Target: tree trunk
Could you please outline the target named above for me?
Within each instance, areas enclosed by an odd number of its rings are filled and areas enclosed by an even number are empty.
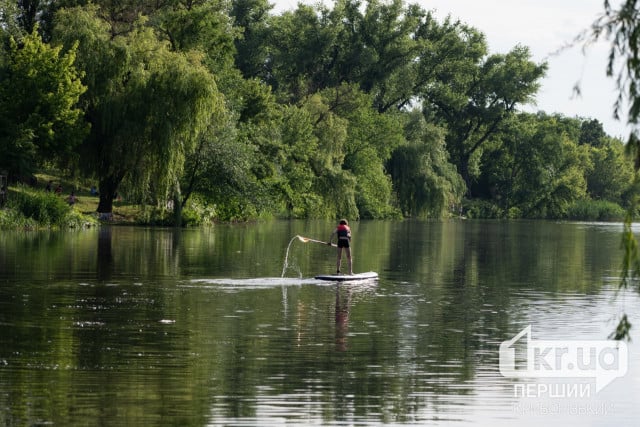
[[[99,204],[97,210],[98,213],[103,213],[107,214],[112,213],[113,205],[113,199],[116,194],[118,186],[117,180],[113,176],[109,176],[102,179],[99,183]]]

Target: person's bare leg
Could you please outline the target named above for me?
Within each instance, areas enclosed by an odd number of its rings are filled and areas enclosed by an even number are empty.
[[[342,248],[338,248],[337,253],[337,264],[336,268],[337,274],[339,274],[341,269],[341,268]]]
[[[352,261],[351,251],[350,247],[346,248],[345,247],[348,262],[349,270],[349,274],[352,275],[353,275]]]

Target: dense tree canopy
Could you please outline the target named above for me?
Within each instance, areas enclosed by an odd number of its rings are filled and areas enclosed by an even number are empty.
[[[0,63],[0,169],[4,169],[19,176],[31,174],[41,162],[51,158],[63,158],[70,155],[85,136],[87,127],[82,120],[82,111],[77,105],[79,98],[86,90],[80,79],[80,72],[75,68],[76,42],[72,43],[67,53],[62,53],[60,47],[53,47],[43,42],[37,33],[33,32],[18,41],[12,37],[8,40],[8,49],[4,54]]]
[[[166,208],[172,199],[177,220],[192,201],[205,204],[218,220],[244,220],[257,217],[338,218],[438,217],[448,215],[554,218],[571,217],[577,209],[595,202],[629,206],[631,172],[621,142],[606,135],[597,119],[520,113],[519,108],[534,99],[547,64],[533,62],[526,46],[516,46],[505,54],[490,53],[482,31],[402,0],[382,1],[338,0],[333,7],[301,5],[276,15],[264,0],[83,1],[65,0],[54,2],[0,0],[0,164],[17,176],[46,164],[64,165],[64,172],[100,183],[100,212],[111,212],[115,192],[134,202]]]
[[[192,150],[222,102],[212,75],[200,64],[198,57],[172,52],[167,44],[158,39],[144,21],[134,23],[135,29],[121,36],[111,37],[111,25],[98,17],[96,8],[74,8],[59,11],[53,38],[69,45],[79,39],[84,41],[78,50],[79,62],[85,70],[91,96],[86,101],[86,117],[91,126],[91,132],[81,149],[86,174],[95,174],[99,181],[100,201],[98,212],[111,212],[113,196],[125,178],[129,183],[129,193],[141,201],[147,201],[149,196],[163,198],[177,184],[182,173],[185,155]],[[151,188],[156,194],[147,194]]]

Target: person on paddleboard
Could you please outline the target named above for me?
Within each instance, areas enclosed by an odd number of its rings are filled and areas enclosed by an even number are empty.
[[[350,246],[351,236],[351,231],[348,225],[348,221],[345,219],[341,219],[338,225],[331,235],[328,244],[331,245],[334,235],[337,235],[337,274],[340,274],[341,270],[341,262],[343,249],[345,250],[348,262],[349,270],[349,274],[353,275],[351,250]]]

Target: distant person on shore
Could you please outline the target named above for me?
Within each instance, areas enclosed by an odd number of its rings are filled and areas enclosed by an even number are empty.
[[[46,192],[50,192],[52,191],[52,187],[53,183],[50,179],[47,185],[46,184],[45,190]]]
[[[55,194],[58,195],[62,194],[63,190],[61,184],[58,184],[58,185],[55,190]]]
[[[343,249],[345,250],[348,262],[349,270],[349,275],[353,275],[352,260],[350,244],[351,238],[351,231],[346,219],[341,219],[338,225],[329,238],[328,244],[331,245],[334,235],[337,235],[337,263],[336,270],[339,275],[341,271],[341,262]]]
[[[73,206],[77,201],[77,197],[76,199],[75,193],[73,190],[68,197],[67,200],[67,201],[70,206]]]
[[[90,190],[90,194],[93,196],[98,196],[99,194],[96,187],[95,186],[91,186]]]

